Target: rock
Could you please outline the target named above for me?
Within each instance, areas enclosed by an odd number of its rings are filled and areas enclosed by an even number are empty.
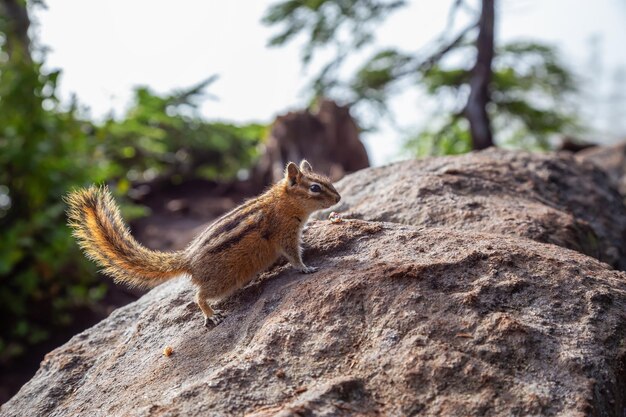
[[[317,172],[324,173],[334,180],[338,180],[345,175],[369,166],[369,159],[365,148],[359,137],[359,130],[357,124],[351,116],[349,106],[340,106],[330,100],[322,100],[317,110],[313,112],[306,110],[288,113],[277,117],[272,126],[264,154],[258,163],[253,176],[265,186],[282,178],[285,165],[290,161],[298,162],[306,157]]]
[[[308,415],[505,415],[618,416],[626,405],[626,360],[623,343],[626,327],[626,275],[577,252],[524,239],[463,231],[351,220],[336,225],[314,221],[305,233],[307,262],[322,269],[313,275],[302,275],[285,266],[277,266],[219,306],[229,315],[217,328],[206,330],[193,300],[193,290],[185,278],[160,286],[46,356],[37,375],[0,409],[2,416],[43,415],[137,416]],[[167,357],[162,354],[164,346],[172,346],[173,354]]]
[[[219,326],[205,330],[187,278],[180,278],[160,286],[47,355],[35,377],[0,409],[1,416],[226,416],[367,415],[388,416],[546,415],[565,416],[622,416],[626,406],[626,274],[576,250],[535,240],[535,234],[524,235],[522,225],[503,216],[525,216],[529,227],[536,225],[557,231],[568,213],[572,225],[588,214],[585,198],[604,204],[595,213],[609,213],[616,193],[599,186],[602,173],[565,157],[489,151],[462,157],[403,163],[357,173],[342,182],[347,209],[364,217],[374,216],[375,197],[382,200],[378,207],[384,221],[349,219],[336,224],[313,220],[304,233],[306,263],[321,270],[304,276],[281,262],[217,306],[228,315]],[[463,209],[475,226],[464,227],[453,211],[472,201],[472,192],[480,205]],[[606,219],[588,225],[602,243],[613,235],[600,227]],[[448,204],[435,211],[437,199]],[[162,354],[170,346],[171,356]]]
[[[619,190],[622,195],[626,197],[626,143],[623,142],[607,146],[597,146],[586,149],[576,154],[576,158],[581,161],[587,161],[593,163],[606,172],[612,185]]]
[[[626,269],[626,209],[618,192],[611,187],[605,173],[589,163],[578,163],[571,154],[536,154],[492,149],[456,157],[442,157],[407,161],[382,167],[363,170],[338,182],[336,187],[343,197],[342,202],[331,210],[344,211],[348,217],[377,221],[385,221],[424,226],[445,226],[457,230],[495,233],[501,235],[518,236],[566,247],[594,257],[622,270]],[[319,214],[317,218],[322,219],[328,216],[329,210]]]
[[[583,151],[586,149],[592,148],[598,146],[596,143],[585,140],[578,137],[568,135],[560,137],[559,142],[561,142],[557,144],[557,151],[565,151],[575,153]]]

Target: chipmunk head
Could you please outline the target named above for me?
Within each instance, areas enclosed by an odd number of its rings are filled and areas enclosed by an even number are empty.
[[[339,202],[341,197],[332,184],[329,178],[313,172],[312,168],[308,161],[302,160],[299,167],[294,162],[289,162],[286,167],[285,172],[286,191],[291,196],[298,199],[311,212],[317,210],[327,208]]]

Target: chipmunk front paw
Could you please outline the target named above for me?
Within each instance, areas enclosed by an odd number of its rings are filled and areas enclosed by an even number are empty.
[[[213,315],[209,317],[205,317],[204,323],[204,327],[210,327],[210,325],[216,326],[220,324],[225,318],[226,317],[221,310],[214,310],[214,311]]]
[[[318,271],[319,268],[315,267],[311,267],[305,266],[299,269],[300,271],[301,272],[305,274],[313,273],[317,271]]]

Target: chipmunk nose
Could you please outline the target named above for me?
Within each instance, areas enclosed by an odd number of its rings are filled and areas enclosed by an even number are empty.
[[[338,193],[335,198],[335,203],[338,203],[341,199],[341,197]]]

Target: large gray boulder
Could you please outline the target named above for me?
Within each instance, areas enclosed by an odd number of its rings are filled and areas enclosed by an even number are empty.
[[[412,160],[381,167],[363,170],[338,182],[336,187],[343,197],[342,202],[331,210],[347,212],[349,217],[375,221],[384,221],[421,226],[445,226],[453,229],[523,237],[572,249],[594,257],[622,270],[626,270],[626,209],[619,194],[603,170],[589,162],[579,162],[570,154],[538,154],[490,149],[457,157],[444,157]],[[325,218],[329,211],[319,213],[317,218]]]
[[[202,327],[202,318],[192,300],[194,291],[185,277],[164,284],[47,355],[35,377],[0,409],[1,416],[223,416],[384,415],[465,416],[470,415],[501,416],[622,416],[626,406],[626,274],[582,252],[497,229],[483,218],[484,231],[443,222],[431,205],[432,223],[401,218],[401,196],[381,198],[380,210],[392,222],[371,220],[312,221],[304,234],[306,263],[321,269],[312,275],[301,275],[281,262],[218,306],[229,315],[221,325],[208,330]],[[481,158],[486,158],[482,172],[491,172],[493,151],[460,158],[455,168],[443,166],[456,159],[438,159],[442,171],[422,171],[420,163],[401,163],[383,169],[358,172],[344,181],[344,201],[352,201],[349,184],[366,175],[372,200],[380,188],[404,191],[405,210],[420,214],[414,198],[429,195],[446,195],[450,203],[462,198],[460,190],[477,193],[481,205],[464,207],[469,219],[484,217],[483,211],[498,213],[489,199],[504,200],[496,182],[460,174],[466,166],[478,175]],[[576,198],[560,190],[575,172],[583,194],[578,196],[582,208],[591,191],[584,187],[597,173],[576,166],[568,159],[522,154],[532,178],[540,177],[551,164],[564,168],[551,176],[554,200],[546,204],[558,214],[541,218],[540,224],[549,226],[548,218],[561,222],[561,214]],[[458,189],[445,179],[442,192],[433,186],[421,194],[419,179],[408,186],[404,180],[427,175],[457,177]],[[526,184],[532,190],[537,183],[514,170],[511,184]],[[602,246],[610,239],[591,227]],[[357,204],[344,208],[367,217]],[[572,225],[585,213],[570,211]],[[614,191],[605,188],[594,192],[611,197]],[[505,225],[507,220],[494,215],[494,225]],[[174,350],[170,357],[161,354],[167,345]],[[525,212],[510,211],[511,218]],[[589,208],[601,213],[607,207]]]

